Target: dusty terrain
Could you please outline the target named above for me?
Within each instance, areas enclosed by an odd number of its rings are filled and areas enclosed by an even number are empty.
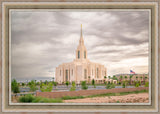
[[[149,101],[149,94],[147,93],[141,93],[137,94],[132,94],[120,96],[112,96],[98,97],[90,98],[78,99],[68,100],[64,100],[65,103],[148,103]]]

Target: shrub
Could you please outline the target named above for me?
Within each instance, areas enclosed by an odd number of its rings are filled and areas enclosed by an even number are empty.
[[[69,81],[65,81],[67,82],[65,83],[68,89]]]
[[[70,91],[75,91],[76,89],[76,85],[74,81],[72,83],[72,88],[71,86]]]
[[[43,83],[42,84],[40,87],[40,90],[43,92],[51,92],[53,87],[53,84],[51,82],[47,85]]]
[[[96,80],[92,79],[92,85],[95,85],[95,81]]]
[[[31,102],[35,103],[33,102],[37,103],[35,101],[37,100],[40,104],[41,103],[62,103],[63,102],[62,99],[59,98],[58,100],[58,98],[56,99],[42,98],[39,98],[39,97],[35,99],[35,100]],[[38,99],[40,100],[38,101],[37,99]]]
[[[126,86],[125,81],[124,83],[123,81],[122,88],[126,88]]]
[[[89,88],[88,87],[86,84],[86,81],[82,81],[81,84],[82,85],[81,88],[85,90]]]
[[[120,103],[120,101],[117,101],[115,102]]]
[[[32,102],[34,98],[31,94],[29,94],[24,96],[23,96],[19,98],[19,102]]]
[[[83,96],[65,96],[61,98],[64,100],[75,99],[77,99],[86,98]]]
[[[135,87],[139,87],[140,84],[137,82],[135,86]]]
[[[28,102],[37,103],[62,103],[62,99],[59,98],[58,100],[58,98],[56,99],[45,98],[41,97],[37,97],[33,96],[30,94],[28,94],[28,95],[20,97],[19,100],[19,102],[25,102],[30,103]]]
[[[19,92],[19,87],[17,82],[14,78],[11,83],[11,89],[13,92],[14,93],[19,93],[20,91]]]
[[[145,87],[149,87],[149,82],[146,82],[145,85]]]
[[[30,91],[34,91],[38,90],[38,87],[37,89],[36,84],[34,80],[33,80],[29,83]]]
[[[112,84],[107,84],[106,89],[110,89],[115,88],[115,84],[111,83]]]

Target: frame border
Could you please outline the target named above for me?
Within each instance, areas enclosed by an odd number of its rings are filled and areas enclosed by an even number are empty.
[[[154,51],[155,51],[156,58],[157,59],[153,61],[157,63],[155,64],[151,63],[157,67],[154,69],[156,77],[154,78],[157,78],[153,81],[157,82],[155,84],[156,87],[154,88],[155,90],[155,105],[156,104],[154,108],[156,109],[154,110],[145,110],[141,111],[139,110],[138,112],[157,112],[158,110],[158,102],[157,103],[156,101],[158,101],[158,86],[157,87],[158,81],[158,53],[157,55],[158,50],[158,28],[157,24],[158,20],[158,4],[154,2],[145,2],[139,3],[135,2],[132,4],[133,3],[123,2],[116,2],[112,3],[100,2],[101,3],[95,2],[97,3],[89,2],[85,2],[85,4],[80,2],[79,3],[71,2],[66,3],[62,2],[55,2],[51,4],[52,3],[46,2],[41,2],[37,3],[27,2],[28,3],[24,2],[3,2],[2,7],[3,16],[2,34],[2,60],[3,64],[2,65],[2,80],[5,80],[2,82],[2,87],[3,87],[3,85],[6,85],[7,80],[5,76],[6,70],[6,55],[7,57],[6,52],[8,55],[8,48],[6,48],[6,41],[7,35],[5,34],[7,27],[5,27],[9,25],[3,23],[7,20],[5,20],[6,13],[6,9],[13,6],[17,6],[17,4],[21,6],[22,7],[26,5],[40,5],[40,4],[52,6],[53,5],[57,5],[62,7],[63,6],[72,4],[73,5],[77,6],[81,5],[83,6],[87,4],[88,6],[93,5],[102,5],[100,4],[107,5],[112,5],[110,6],[119,5],[123,5],[121,6],[130,5],[137,5],[134,7],[144,5],[149,5],[153,6],[156,14],[154,16],[155,16],[155,20],[154,22],[155,26],[154,30],[155,29],[154,33],[156,34],[154,41],[155,47]],[[6,101],[7,97],[6,99],[5,93],[8,87],[8,86],[1,89],[3,90],[2,97],[2,104],[3,102],[2,108],[4,112],[20,112],[25,110],[16,110],[11,108],[11,106],[8,106],[6,107],[7,102]],[[92,109],[86,110],[82,109],[84,110],[83,112],[119,112],[137,112],[136,110],[116,110],[118,109],[114,110],[115,109],[109,110],[102,110],[104,109],[98,110],[94,110]],[[47,112],[82,112],[82,111],[75,110],[71,110],[63,111],[61,109],[55,110],[39,110],[38,111],[34,109],[35,110],[28,110],[27,108],[26,112]],[[13,110],[7,110],[7,108],[9,109],[9,107]],[[153,20],[153,16],[151,17]],[[4,95],[5,96],[5,100],[4,97]],[[125,107],[127,108],[126,105]],[[157,43],[155,43],[156,41]],[[151,49],[152,51],[152,48]]]

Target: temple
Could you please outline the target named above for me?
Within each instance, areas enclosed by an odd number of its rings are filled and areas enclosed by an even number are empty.
[[[73,62],[65,63],[60,64],[57,68],[56,66],[55,78],[55,82],[56,81],[60,84],[65,83],[67,81],[71,82],[74,81],[77,83],[81,83],[79,82],[84,81],[90,82],[93,78],[94,79],[96,83],[102,83],[104,79],[104,76],[107,76],[107,68],[105,66],[98,63],[91,62],[87,57],[87,50],[84,44],[83,36],[82,31],[82,24],[81,27],[81,33],[80,37],[79,44],[76,51],[76,57]]]

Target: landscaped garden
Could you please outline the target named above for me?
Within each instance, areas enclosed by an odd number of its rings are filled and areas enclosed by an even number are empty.
[[[36,95],[37,92],[41,93],[46,92],[57,92],[82,91],[82,89],[84,93],[84,91],[99,90],[107,90],[115,88],[134,88],[145,87],[149,87],[149,85],[148,81],[143,81],[137,80],[131,81],[131,77],[130,76],[130,80],[122,80],[121,76],[120,79],[120,80],[117,79],[117,83],[107,82],[104,81],[104,83],[95,83],[95,81],[93,78],[90,82],[88,81],[83,81],[79,84],[77,85],[74,81],[72,82],[67,81],[62,84],[58,84],[58,83],[54,81],[50,81],[38,82],[35,80],[31,80],[30,82],[26,83],[19,83],[14,79],[13,79],[11,84],[12,92],[12,102],[20,102],[41,103],[55,103],[70,102],[74,102],[72,101],[67,101],[65,100],[77,99],[81,99],[101,97],[116,96],[122,96],[130,94],[148,93],[148,90],[144,89],[144,90],[128,92],[123,92],[115,93],[115,92],[99,94],[88,95],[72,96],[65,96],[58,98],[49,98],[41,97]],[[119,102],[121,101],[122,103],[121,99]],[[116,77],[111,77],[114,78]]]

